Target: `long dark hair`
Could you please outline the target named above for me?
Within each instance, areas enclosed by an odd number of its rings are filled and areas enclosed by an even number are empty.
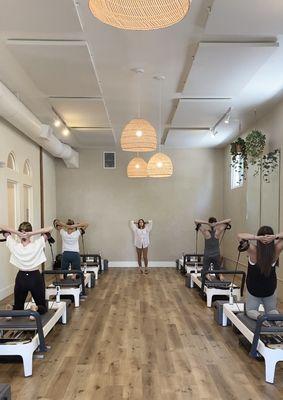
[[[216,223],[217,221],[218,220],[214,217],[210,217],[208,220],[209,223]]]
[[[143,222],[143,229],[145,226],[145,222],[142,218],[138,220],[138,224],[137,224],[139,229],[141,229],[139,224],[141,223],[139,222]]]
[[[260,268],[261,274],[262,274],[266,277],[269,277],[271,272],[272,264],[275,260],[275,245],[274,241],[268,244],[264,244],[259,241],[257,241],[257,263]],[[257,235],[260,236],[269,235],[273,235],[274,233],[273,229],[269,226],[262,226],[258,231]]]

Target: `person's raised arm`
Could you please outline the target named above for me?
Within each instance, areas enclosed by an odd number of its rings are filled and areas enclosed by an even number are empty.
[[[197,225],[205,225],[210,226],[210,223],[208,221],[198,220],[197,219],[193,222]]]
[[[34,231],[28,232],[26,232],[25,231],[24,236],[32,237],[31,236],[39,235],[43,235],[49,233],[53,230],[53,227],[51,226],[47,227],[45,227]]]
[[[137,226],[137,223],[133,220],[131,220],[130,223],[131,228],[134,232]]]
[[[9,234],[14,234],[20,237],[24,236],[23,235],[21,231],[20,233],[18,230],[2,225],[0,225],[0,230],[5,232]]]
[[[54,219],[53,224],[56,230],[60,231],[61,229],[65,229],[69,226],[67,224],[63,222],[58,219]]]
[[[79,222],[81,223],[76,223],[70,226],[69,224],[68,227],[76,229],[76,228],[80,228],[84,230],[89,226],[89,224],[85,222]]]
[[[147,228],[149,232],[151,231],[153,224],[153,222],[154,221],[150,220],[145,224],[147,224]]]

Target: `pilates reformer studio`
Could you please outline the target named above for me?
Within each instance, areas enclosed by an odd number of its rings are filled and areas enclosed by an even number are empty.
[[[283,141],[283,1],[277,0],[0,0],[0,400],[283,400],[283,165],[281,158]]]

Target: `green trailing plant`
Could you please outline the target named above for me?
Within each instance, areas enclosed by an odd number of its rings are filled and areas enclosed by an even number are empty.
[[[266,142],[266,135],[258,130],[252,130],[245,139],[238,137],[235,141],[231,143],[230,149],[231,159],[231,166],[238,172],[242,171],[241,179],[245,179],[249,165],[253,165],[255,168],[254,177],[260,173],[261,173],[262,179],[266,182],[270,182],[270,174],[278,167],[280,158],[280,151],[277,149],[267,154],[263,154]]]
[[[231,166],[238,172],[243,171],[242,174],[241,178],[245,179],[245,174],[248,168],[248,160],[247,156],[245,140],[243,138],[239,137],[235,140],[235,141],[231,143],[230,149],[231,159]]]
[[[262,179],[266,182],[270,183],[270,176],[274,170],[275,171],[278,168],[280,159],[280,150],[277,149],[263,156],[261,162],[261,167]]]

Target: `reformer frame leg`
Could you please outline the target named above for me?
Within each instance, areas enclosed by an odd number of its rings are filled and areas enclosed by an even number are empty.
[[[211,308],[212,304],[212,300],[213,294],[208,290],[206,294],[207,298],[207,307]]]
[[[189,284],[190,288],[194,288],[194,282],[192,278],[191,274],[189,275],[190,277]]]
[[[274,383],[275,371],[278,360],[274,358],[267,358],[266,356],[265,361],[265,376],[266,382],[270,383]]]
[[[33,352],[31,351],[27,351],[29,352],[22,353],[21,356],[23,361],[24,375],[25,377],[32,376],[33,364]]]
[[[79,307],[80,305],[80,295],[79,293],[75,293],[73,294],[74,298],[74,303],[75,307]]]

